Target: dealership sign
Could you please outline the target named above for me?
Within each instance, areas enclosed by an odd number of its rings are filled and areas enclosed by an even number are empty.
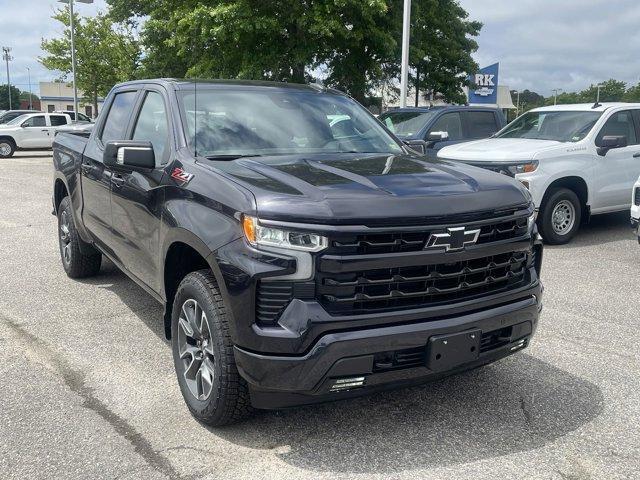
[[[469,89],[469,103],[474,104],[497,104],[497,91],[498,83],[499,63],[494,64],[483,68],[480,71],[470,76],[471,85]]]

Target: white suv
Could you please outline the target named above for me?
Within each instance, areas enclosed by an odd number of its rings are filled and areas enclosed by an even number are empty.
[[[561,105],[534,109],[520,116],[491,138],[446,147],[439,151],[438,157],[468,163],[513,176],[528,188],[539,211],[538,227],[546,242],[552,244],[566,243],[575,235],[581,222],[591,215],[624,210],[628,209],[633,185],[640,174],[640,104],[621,103]]]
[[[57,129],[72,123],[71,117],[66,114],[48,114],[39,112],[22,115],[12,120],[6,124],[0,126],[0,158],[7,158],[12,156],[17,149],[47,149],[51,148]]]

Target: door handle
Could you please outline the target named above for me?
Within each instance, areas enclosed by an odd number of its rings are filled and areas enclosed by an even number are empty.
[[[640,152],[637,152],[633,154],[633,158],[640,158]]]
[[[111,177],[111,181],[114,186],[118,188],[125,184],[125,180],[121,175],[117,174],[113,174]]]
[[[82,164],[81,165],[81,169],[84,173],[88,173],[92,171],[93,171],[93,166],[90,164],[84,163]]]

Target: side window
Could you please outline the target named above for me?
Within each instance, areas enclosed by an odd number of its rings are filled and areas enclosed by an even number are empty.
[[[469,111],[465,112],[462,112],[462,114],[467,126],[468,138],[473,139],[477,139],[486,138],[497,132],[499,130],[494,113],[486,111]]]
[[[46,121],[44,116],[33,116],[35,117],[31,117],[24,122],[25,127],[45,127],[46,125]]]
[[[145,99],[139,115],[134,129],[133,140],[144,141],[150,141],[153,146],[157,165],[167,163],[166,155],[168,155],[168,143],[169,139],[168,132],[168,123],[167,114],[162,96],[158,93],[154,92],[148,92]]]
[[[452,113],[446,113],[436,120],[435,124],[430,129],[427,135],[434,132],[448,132],[448,140],[462,140],[463,138],[461,120],[460,114],[457,111]]]
[[[51,126],[59,126],[66,125],[67,123],[66,117],[65,117],[61,115],[52,115],[51,114],[50,119]]]
[[[110,108],[102,131],[101,138],[103,143],[116,140],[124,140],[125,132],[134,104],[136,98],[137,92],[132,91],[116,94]]]
[[[631,110],[615,112],[606,122],[596,137],[596,146],[601,146],[603,137],[606,136],[626,136],[628,145],[637,145],[637,136]]]

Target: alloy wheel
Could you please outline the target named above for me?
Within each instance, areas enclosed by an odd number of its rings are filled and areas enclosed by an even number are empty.
[[[182,304],[178,325],[178,341],[179,355],[183,368],[183,375],[187,386],[191,394],[197,399],[202,401],[207,399],[212,393],[215,374],[215,360],[211,336],[211,329],[206,315],[204,311],[195,299],[188,299]]]
[[[71,258],[71,248],[70,221],[69,213],[65,209],[61,214],[59,230],[60,242],[61,250],[63,259],[66,265],[70,264]]]
[[[0,156],[8,156],[11,152],[11,146],[6,142],[1,142],[0,145]]]

